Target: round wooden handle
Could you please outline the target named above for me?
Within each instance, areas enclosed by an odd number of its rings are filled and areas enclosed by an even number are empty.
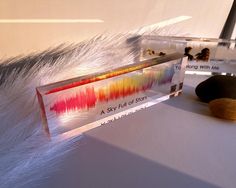
[[[220,118],[230,120],[236,120],[236,99],[228,98],[221,98],[213,100],[209,103],[209,107],[213,115]]]

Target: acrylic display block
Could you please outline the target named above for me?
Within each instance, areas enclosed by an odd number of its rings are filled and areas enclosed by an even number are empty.
[[[189,58],[189,62],[186,68],[186,73],[189,74],[193,73],[198,74],[219,74],[236,75],[236,53],[235,40],[210,39],[189,38],[187,43],[187,47],[191,50],[186,54],[191,58]]]
[[[178,53],[174,53],[164,56],[142,61],[106,72],[88,75],[67,80],[42,86],[36,88],[38,99],[40,105],[44,128],[50,136],[55,136],[61,134],[79,134],[91,129],[110,122],[127,115],[177,95],[181,93],[183,84],[185,67],[188,59],[182,54]],[[181,68],[177,69],[174,68],[177,64]]]
[[[144,36],[142,40],[142,53],[144,58],[153,57],[165,53],[169,54],[169,51],[174,50],[178,52],[183,53],[188,57],[188,64],[186,68],[186,74],[197,74],[201,75],[204,74],[208,75],[215,74],[219,74],[236,75],[236,44],[235,40],[229,40],[206,38],[179,37],[170,37],[148,36]]]

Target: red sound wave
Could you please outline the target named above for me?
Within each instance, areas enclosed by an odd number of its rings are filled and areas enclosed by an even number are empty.
[[[169,82],[171,82],[174,72],[172,68],[168,68],[161,71],[155,71],[151,70],[138,75],[127,76],[124,78],[118,80],[112,81],[108,85],[104,86],[94,89],[94,86],[88,86],[84,88],[77,91],[75,96],[63,100],[59,100],[50,107],[50,111],[54,111],[58,114],[64,113],[68,111],[83,110],[94,108],[97,102],[107,102],[111,100],[114,100],[132,95],[136,93],[143,92],[147,90],[152,88],[155,84],[163,84]]]

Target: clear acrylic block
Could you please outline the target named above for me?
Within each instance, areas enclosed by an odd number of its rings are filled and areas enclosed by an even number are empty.
[[[125,66],[109,71],[79,77],[42,86],[36,88],[42,116],[44,129],[51,136],[56,136],[61,134],[69,136],[77,135],[96,127],[100,126],[137,111],[150,106],[174,96],[181,94],[184,78],[184,73],[187,59],[182,53],[173,53],[162,56],[140,61],[134,64]],[[177,65],[179,68],[175,69]]]
[[[186,74],[208,75],[223,74],[232,75],[236,75],[236,40],[227,40],[210,38],[178,37],[168,37],[152,36],[148,35],[143,37],[142,42],[143,57],[145,58],[150,57],[154,57],[162,52],[167,53],[170,51],[174,51],[178,52],[183,53],[188,57],[188,64],[186,68]]]

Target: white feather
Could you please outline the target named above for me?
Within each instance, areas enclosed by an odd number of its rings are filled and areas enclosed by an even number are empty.
[[[35,88],[40,85],[62,80],[87,74],[107,70],[124,65],[133,63],[135,58],[138,56],[139,49],[133,47],[135,40],[127,44],[127,39],[131,37],[135,37],[137,32],[140,36],[140,29],[132,33],[107,36],[97,36],[90,40],[68,46],[64,45],[59,46],[53,49],[49,49],[41,53],[30,55],[26,57],[17,57],[3,61],[0,65],[0,123],[0,186],[5,188],[20,187],[30,187],[36,180],[48,177],[52,171],[56,169],[56,165],[73,147],[73,143],[78,141],[82,136],[71,139],[64,139],[60,137],[51,141],[47,139],[42,129],[39,108],[36,96]],[[153,29],[147,32],[142,31],[141,35],[153,33],[157,34],[167,30],[167,29]],[[169,36],[171,32],[167,32]]]

